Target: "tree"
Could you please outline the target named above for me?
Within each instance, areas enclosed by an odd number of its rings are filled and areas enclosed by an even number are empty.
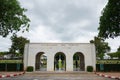
[[[117,50],[117,52],[120,52],[120,45]]]
[[[98,57],[98,55],[102,56],[99,54],[103,54],[110,51],[111,49],[108,45],[108,43],[103,41],[105,40],[103,39],[102,39],[99,37],[94,37],[94,40],[90,40],[90,43],[94,43],[96,48],[96,53]]]
[[[19,37],[17,37],[16,35],[11,37],[12,44],[10,50],[11,53],[17,53],[15,52],[22,54],[23,56],[24,51],[24,47],[26,43],[30,43],[28,42],[30,41],[25,38],[21,36]]]
[[[120,52],[118,52],[120,51],[116,52],[117,57],[120,59]]]
[[[118,57],[120,60],[120,46],[119,46],[116,52],[110,53],[109,54],[111,58],[116,57]]]
[[[119,36],[120,36],[120,0],[108,0],[108,2],[106,6],[103,10],[102,15],[100,18],[100,24],[99,22],[100,25],[98,29],[99,31],[99,35],[98,33],[99,37],[106,38],[113,38]]]
[[[15,34],[17,32],[21,30],[24,32],[24,31],[28,30],[29,26],[29,23],[30,21],[24,13],[26,10],[27,9],[21,8],[21,7],[18,1],[16,0],[0,0],[0,35],[4,37],[5,37],[11,33]]]
[[[4,52],[0,52],[0,56],[2,56],[10,53],[6,51]]]
[[[118,57],[120,60],[120,52],[118,51],[116,52],[108,54],[111,55],[109,56],[113,58],[114,57]]]

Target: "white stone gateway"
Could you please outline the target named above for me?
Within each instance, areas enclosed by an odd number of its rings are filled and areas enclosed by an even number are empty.
[[[43,70],[48,71],[86,71],[87,66],[93,66],[94,72],[96,69],[96,57],[95,48],[94,44],[88,43],[30,43],[25,45],[24,58],[24,68],[26,71],[27,66],[32,66],[34,67],[34,71],[39,70],[39,71]],[[41,60],[41,56],[43,56],[42,58]],[[44,60],[45,59],[47,60]],[[42,68],[44,69],[41,69]]]

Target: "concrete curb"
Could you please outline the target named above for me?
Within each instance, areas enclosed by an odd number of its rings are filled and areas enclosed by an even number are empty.
[[[113,79],[117,79],[120,80],[120,77],[112,76],[99,73],[94,73],[97,74],[99,76],[109,78]]]
[[[17,73],[13,74],[15,73],[12,74],[0,75],[0,78],[11,77],[17,76],[25,74],[25,72],[20,72],[22,73]]]

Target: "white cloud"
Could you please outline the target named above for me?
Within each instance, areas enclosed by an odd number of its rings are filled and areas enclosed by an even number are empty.
[[[26,13],[26,14],[31,20],[29,33],[27,33],[27,32],[23,34],[19,32],[18,35],[20,36],[27,37],[32,42],[81,42],[85,43],[90,41],[92,38],[93,40],[95,35],[96,37],[98,32],[97,29],[99,25],[99,18],[101,14],[101,11],[105,6],[107,2],[108,1],[102,0],[63,0],[19,0],[22,6],[28,10]],[[9,38],[4,39],[0,38],[1,43],[0,48],[0,50],[8,50],[9,46],[10,48],[11,43]],[[113,40],[111,39],[107,40],[112,48],[112,51],[115,51],[116,47],[117,47],[120,45],[118,41],[120,38],[117,38]]]
[[[120,37],[116,37],[118,38],[111,39],[111,38],[106,40],[112,48],[112,51],[110,52],[114,52],[118,50],[117,49],[120,45]]]
[[[8,36],[9,37],[5,38],[0,37],[0,51],[8,51],[11,45],[10,37]]]
[[[35,29],[30,31],[29,36],[30,41],[31,39],[31,42],[61,42],[58,36],[48,27],[48,28],[42,25],[39,25],[39,26],[35,28]]]

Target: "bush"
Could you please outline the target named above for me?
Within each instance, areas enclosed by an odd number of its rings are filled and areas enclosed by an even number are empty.
[[[27,68],[27,72],[32,72],[33,70],[33,66],[28,66]]]
[[[87,71],[89,72],[93,72],[93,66],[87,66]]]

